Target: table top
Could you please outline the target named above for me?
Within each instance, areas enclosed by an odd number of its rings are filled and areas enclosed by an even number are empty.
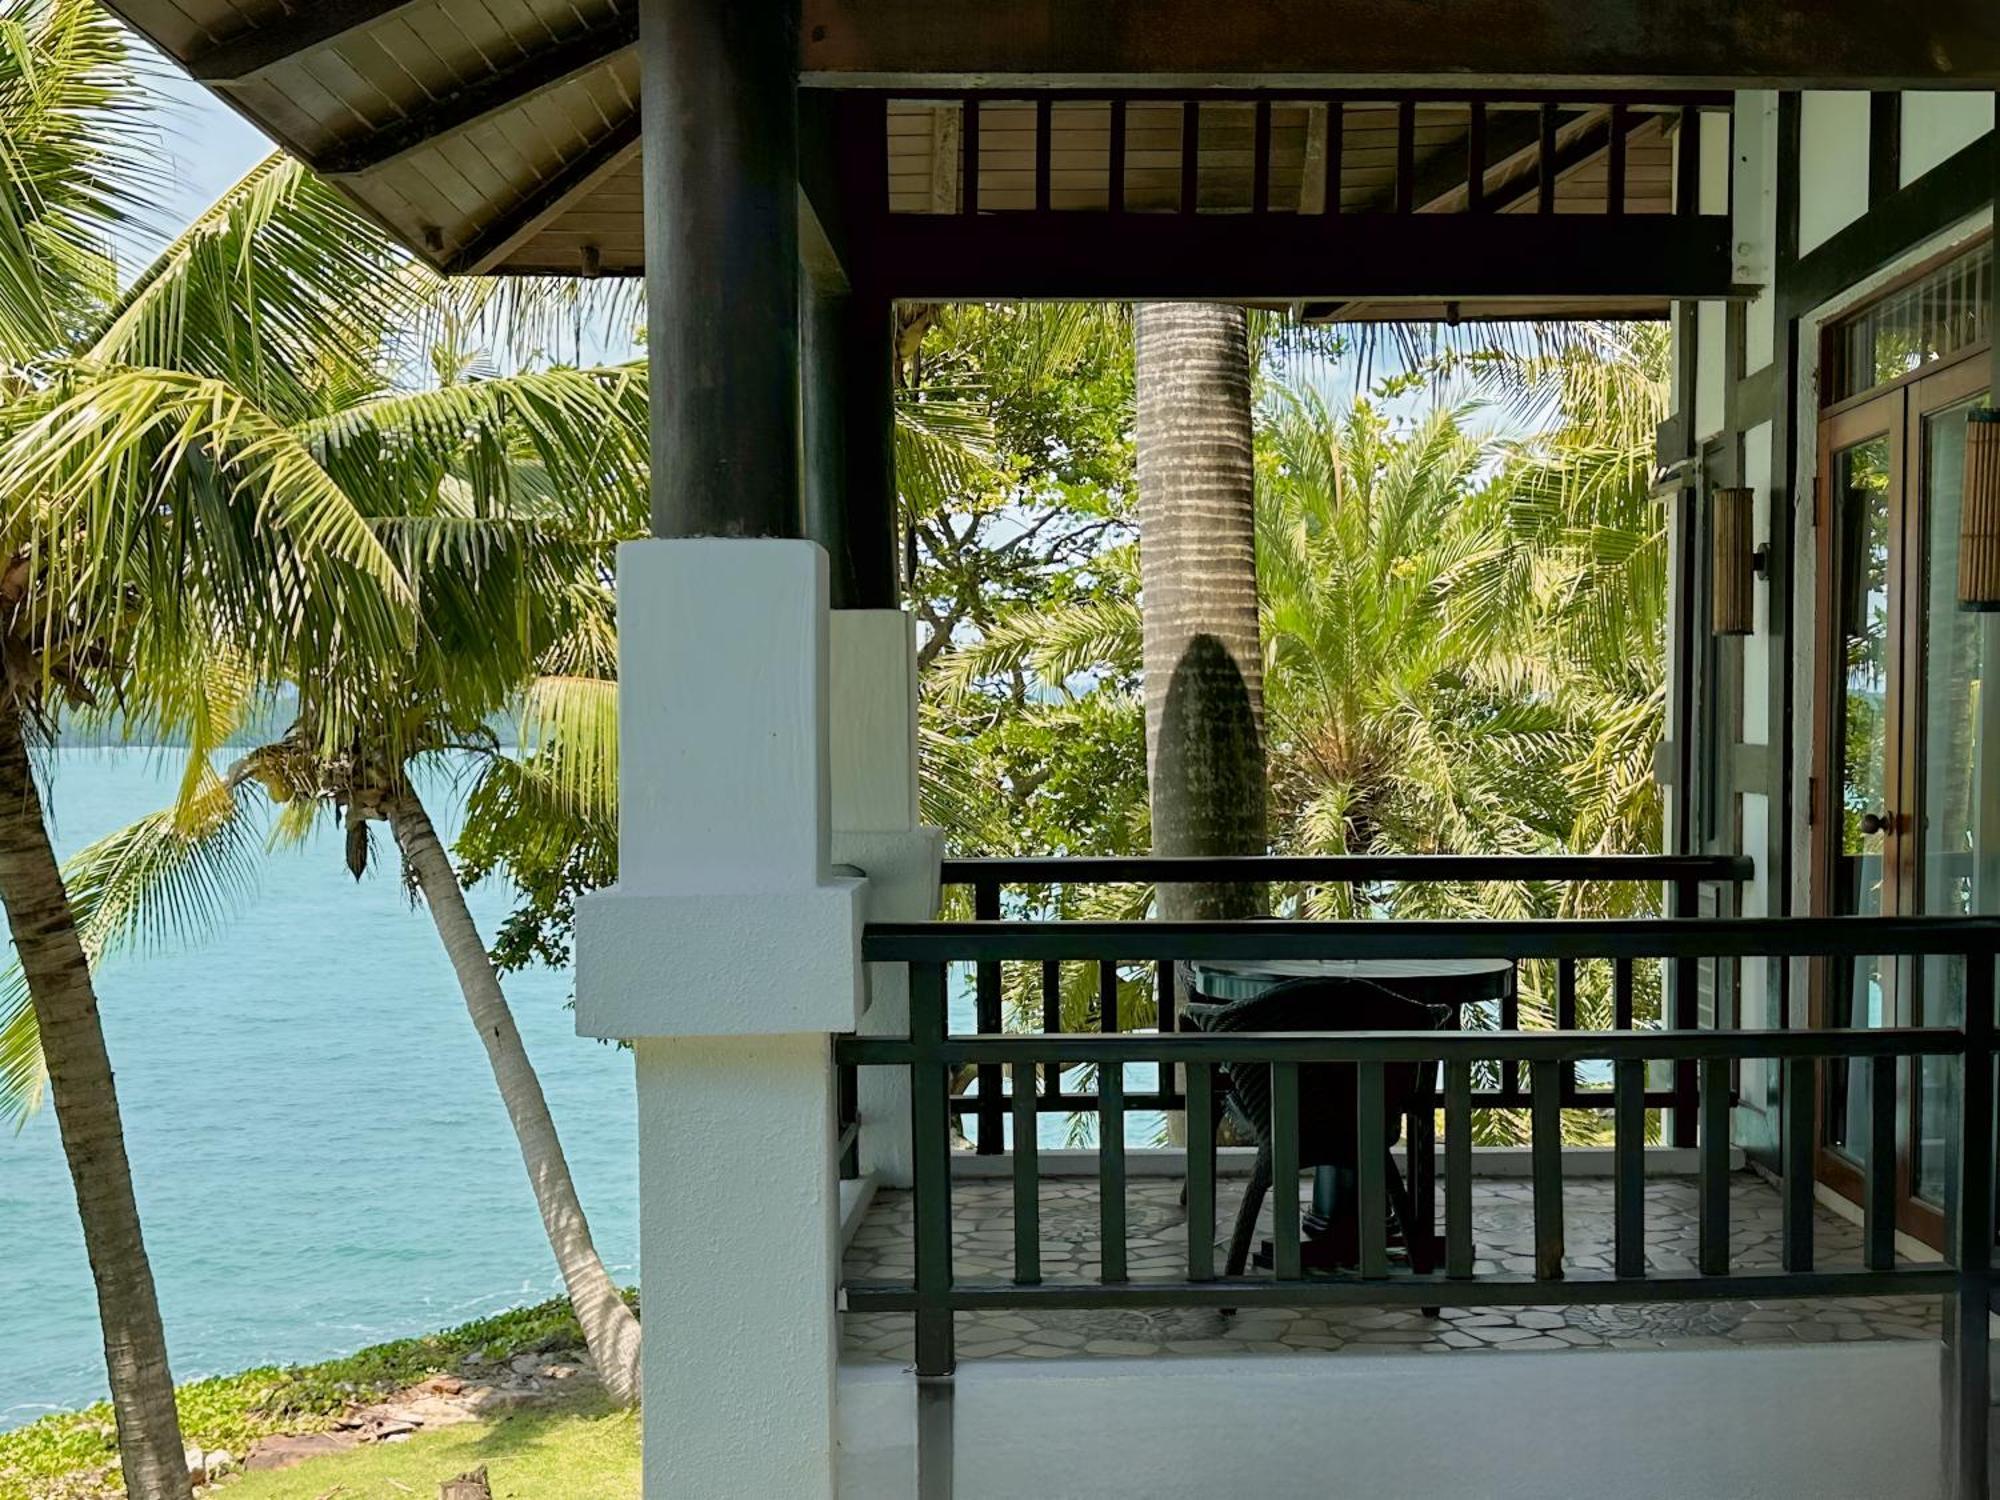
[[[1194,962],[1191,966],[1200,995],[1216,1001],[1235,1001],[1256,998],[1282,982],[1305,978],[1365,981],[1427,1000],[1447,998],[1465,1003],[1502,998],[1513,991],[1516,967],[1511,959],[1368,959],[1268,960],[1241,962]]]

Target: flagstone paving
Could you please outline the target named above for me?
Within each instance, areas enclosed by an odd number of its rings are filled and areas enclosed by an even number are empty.
[[[958,1314],[960,1359],[1164,1356],[1253,1351],[1370,1354],[1487,1350],[1689,1348],[1939,1337],[1939,1298],[1887,1297],[1874,1299],[1445,1309],[1436,1319],[1408,1309],[1171,1309],[1070,1311],[1009,1310]],[[1044,1281],[1094,1281],[1099,1273],[1098,1202],[1094,1179],[1044,1180],[1041,1189],[1041,1254]],[[955,1269],[962,1277],[1006,1277],[1013,1271],[1012,1185],[998,1180],[957,1182],[953,1188]],[[1134,1279],[1185,1275],[1185,1218],[1174,1179],[1137,1179],[1128,1184],[1129,1270]],[[1533,1272],[1533,1189],[1526,1181],[1491,1180],[1474,1183],[1476,1272]],[[877,1195],[846,1254],[845,1271],[850,1281],[908,1282],[913,1274],[910,1194],[886,1190]],[[1697,1191],[1691,1179],[1653,1179],[1647,1186],[1648,1262],[1655,1271],[1693,1269],[1698,1238]],[[1781,1202],[1772,1186],[1746,1172],[1731,1186],[1732,1268],[1776,1268],[1780,1263]],[[1588,1179],[1564,1184],[1566,1265],[1575,1269],[1611,1270],[1613,1191],[1610,1180]],[[905,1314],[843,1314],[843,1349],[847,1358],[907,1362],[914,1358],[911,1317]],[[1816,1264],[1827,1269],[1860,1264],[1859,1227],[1823,1208],[1816,1212]],[[1217,1231],[1226,1237],[1242,1183],[1224,1179],[1218,1190]]]

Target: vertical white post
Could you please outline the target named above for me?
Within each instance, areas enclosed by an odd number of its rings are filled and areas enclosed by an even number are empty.
[[[861,990],[859,940],[864,882],[831,873],[827,561],[817,544],[795,540],[687,540],[632,542],[620,552],[620,884],[580,903],[577,925],[579,1031],[635,1042],[641,1173],[641,1258],[645,1372],[644,1468],[646,1500],[715,1495],[829,1498],[835,1494],[834,1410],[838,1258],[832,1035],[855,1029]]]
[[[838,610],[832,613],[831,732],[833,857],[837,865],[858,869],[867,876],[866,916],[869,921],[924,921],[937,915],[941,833],[920,826],[918,806],[917,699],[913,619],[900,610]],[[912,1182],[910,1091],[907,1069],[863,1068],[857,1078],[860,1168],[883,1186],[908,1188]],[[909,1016],[908,974],[904,965],[870,965],[860,1030],[863,1035],[907,1036]]]

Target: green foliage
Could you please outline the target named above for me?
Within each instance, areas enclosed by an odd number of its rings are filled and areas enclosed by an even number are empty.
[[[333,1417],[355,1405],[392,1394],[436,1374],[456,1373],[469,1357],[496,1363],[518,1354],[580,1348],[584,1339],[567,1300],[559,1298],[434,1333],[379,1344],[345,1356],[305,1366],[263,1367],[180,1386],[177,1399],[185,1441],[206,1450],[226,1448],[240,1456],[258,1436],[325,1430]],[[64,1492],[50,1488],[56,1481],[73,1480],[77,1496],[117,1495],[115,1426],[108,1402],[74,1412],[51,1415],[0,1436],[0,1498]],[[637,1310],[637,1291],[626,1292],[627,1303]]]

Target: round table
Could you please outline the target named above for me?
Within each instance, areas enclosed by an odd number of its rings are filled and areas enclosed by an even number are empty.
[[[1464,1006],[1503,1000],[1515,993],[1517,969],[1512,959],[1346,959],[1192,962],[1189,966],[1196,993],[1183,1001],[1182,1012],[1197,1028],[1202,1027],[1204,1015],[1258,997],[1287,982],[1302,979],[1342,981],[1383,989],[1415,1002],[1450,1006],[1462,1026]],[[1412,1120],[1408,1148],[1422,1233],[1430,1233],[1431,1183],[1435,1182],[1435,1142],[1430,1120]],[[1332,1223],[1344,1194],[1353,1190],[1338,1168],[1323,1166],[1316,1168],[1312,1209],[1306,1220],[1307,1236],[1315,1239]]]
[[[1373,984],[1410,999],[1427,1003],[1462,1005],[1502,999],[1514,993],[1517,968],[1511,959],[1367,959],[1263,960],[1243,962],[1194,962],[1190,966],[1199,994],[1208,1001],[1227,1003],[1257,998],[1278,985],[1296,979],[1343,980]]]

